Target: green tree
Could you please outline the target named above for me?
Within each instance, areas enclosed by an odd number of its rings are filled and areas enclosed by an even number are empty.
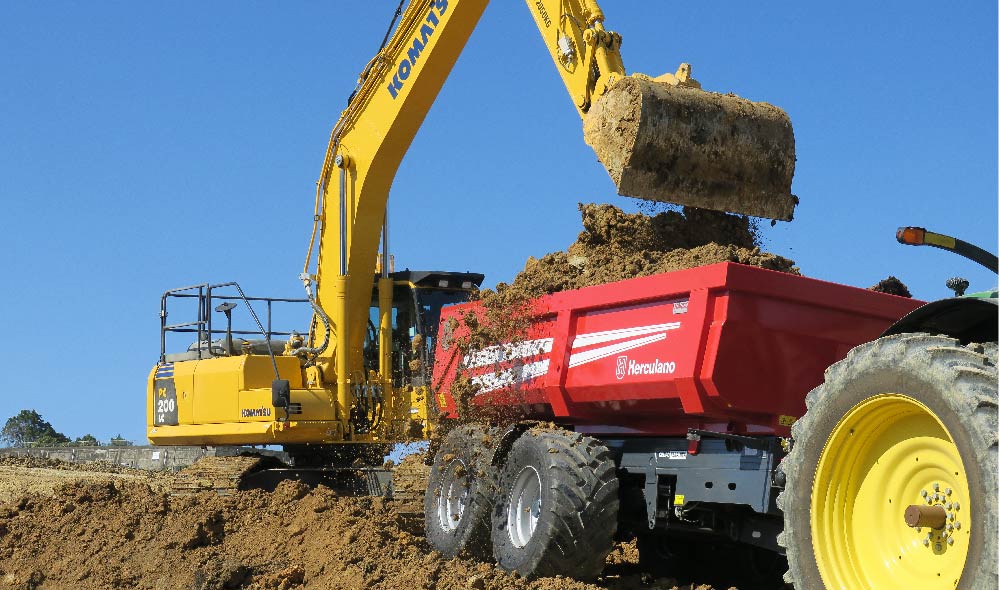
[[[81,445],[95,446],[99,444],[98,440],[92,434],[86,434],[82,436],[77,438],[74,442]]]
[[[132,446],[133,442],[126,439],[119,433],[118,435],[110,439],[110,444],[114,446]]]
[[[56,431],[50,423],[44,420],[40,414],[33,410],[23,410],[8,420],[0,432],[0,438],[10,446],[17,447],[22,447],[34,444],[62,444],[71,441],[65,435]]]

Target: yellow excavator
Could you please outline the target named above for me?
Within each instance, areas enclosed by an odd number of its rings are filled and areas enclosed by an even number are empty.
[[[397,10],[398,25],[360,75],[356,89],[333,129],[318,184],[313,228],[302,279],[313,312],[309,334],[279,333],[270,329],[271,308],[285,300],[245,297],[237,284],[203,285],[166,292],[161,307],[161,356],[148,378],[148,438],[155,445],[283,445],[297,456],[319,457],[334,444],[347,443],[355,450],[428,437],[432,429],[428,380],[437,316],[442,306],[466,300],[482,279],[481,275],[433,272],[392,272],[388,245],[387,200],[394,175],[414,136],[487,5],[487,0],[414,0]],[[663,76],[627,75],[620,55],[621,36],[604,28],[605,15],[594,0],[528,0],[527,6],[584,125],[584,135],[624,195],[788,220],[797,201],[790,191],[794,162],[794,141],[788,115],[771,105],[701,90],[687,64]],[[262,338],[244,339],[251,331],[232,330],[232,308],[243,302],[256,321]],[[198,304],[196,321],[168,323],[168,303],[185,298]],[[179,332],[197,335],[188,351],[167,353],[165,336]],[[212,322],[213,309],[229,319],[225,332]],[[259,321],[252,304],[267,307],[267,328]],[[271,337],[288,337],[280,344]]]

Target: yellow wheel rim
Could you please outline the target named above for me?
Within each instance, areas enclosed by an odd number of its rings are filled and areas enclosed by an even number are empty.
[[[823,449],[816,470],[811,503],[812,543],[819,571],[827,590],[923,590],[956,589],[965,565],[974,515],[970,511],[966,473],[956,445],[944,425],[927,406],[905,395],[884,394],[868,398],[852,408],[836,426]],[[908,527],[902,515],[910,505],[942,507],[947,512],[946,523],[941,529]]]

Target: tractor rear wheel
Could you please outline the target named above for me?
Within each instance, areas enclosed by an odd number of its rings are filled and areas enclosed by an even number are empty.
[[[500,493],[492,514],[492,537],[494,556],[501,567],[528,577],[566,575],[583,580],[594,579],[602,570],[607,556],[613,547],[619,509],[618,486],[615,463],[608,448],[598,440],[568,431],[547,429],[532,429],[523,434],[512,446],[500,475]]]
[[[424,521],[426,538],[431,545],[447,557],[453,557],[463,552],[476,559],[487,559],[490,555],[490,514],[496,486],[494,470],[490,464],[492,439],[488,430],[480,425],[471,424],[455,428],[446,437],[436,455],[431,469],[424,501]]]
[[[845,359],[826,370],[825,382],[807,395],[807,412],[793,427],[793,448],[782,464],[788,481],[777,502],[784,513],[785,529],[778,541],[786,548],[790,570],[785,579],[799,589],[838,588],[893,590],[984,590],[997,588],[997,367],[982,345],[963,346],[954,339],[924,334],[892,335],[854,348]]]

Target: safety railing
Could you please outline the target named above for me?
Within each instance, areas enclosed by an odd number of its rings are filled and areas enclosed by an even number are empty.
[[[238,336],[249,335],[260,336],[269,342],[273,336],[291,336],[291,331],[275,331],[272,326],[272,314],[274,305],[278,303],[309,304],[307,299],[261,297],[245,296],[236,281],[216,284],[208,283],[183,287],[166,291],[161,298],[160,321],[160,363],[166,362],[166,341],[168,333],[180,333],[197,334],[197,359],[218,356],[211,351],[212,336],[229,334]],[[253,330],[217,328],[213,321],[213,302],[225,302],[240,301],[244,303],[255,320],[259,320],[250,302],[263,302],[265,308],[264,322],[257,321],[259,329]],[[197,320],[174,324],[168,324],[168,303],[172,300],[197,300]],[[220,294],[216,291],[233,287],[239,294]]]

